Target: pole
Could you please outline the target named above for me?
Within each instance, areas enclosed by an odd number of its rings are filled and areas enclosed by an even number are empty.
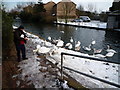
[[[61,54],[61,79],[63,79],[63,54]]]

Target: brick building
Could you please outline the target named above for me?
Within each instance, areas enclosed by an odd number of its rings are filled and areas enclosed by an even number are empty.
[[[51,18],[49,17],[54,18],[54,20],[58,21],[62,21],[66,19],[68,20],[66,21],[72,20],[70,19],[75,19],[76,17],[76,4],[70,0],[63,0],[61,1],[56,4],[52,1],[48,2],[49,3],[44,4],[44,8],[46,9],[46,14],[49,18]]]

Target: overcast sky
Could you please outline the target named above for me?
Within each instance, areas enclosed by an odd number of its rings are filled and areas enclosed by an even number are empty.
[[[87,9],[88,4],[91,4],[96,7],[96,8],[98,12],[103,11],[107,11],[110,9],[108,8],[112,6],[112,2],[115,0],[70,0],[73,1],[75,4],[76,2],[77,8],[80,4],[81,5],[85,8],[86,11]],[[15,7],[18,2],[36,2],[39,0],[4,0],[2,1],[6,3],[6,8],[10,10],[11,9]],[[48,1],[52,1],[50,0],[42,0],[43,3],[47,3]],[[51,0],[54,1],[56,3],[57,3],[62,0]]]

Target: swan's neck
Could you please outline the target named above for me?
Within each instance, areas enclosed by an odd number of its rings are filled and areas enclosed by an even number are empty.
[[[91,48],[91,44],[87,47]]]
[[[110,46],[108,44],[108,49],[110,49]]]

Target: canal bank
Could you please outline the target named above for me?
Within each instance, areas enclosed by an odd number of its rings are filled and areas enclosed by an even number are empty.
[[[97,62],[92,62],[88,60],[85,59],[79,60],[80,58],[71,57],[65,56],[64,59],[65,59],[64,62],[65,66],[70,66],[71,68],[71,64],[73,69],[78,69],[76,70],[82,71],[84,70],[85,72],[90,74],[91,73],[92,75],[99,75],[103,77],[101,78],[107,78],[114,81],[114,79],[116,83],[117,81],[115,80],[118,80],[117,75],[116,77],[118,70],[117,72],[118,67],[114,64],[108,63],[110,64],[106,64],[101,62],[101,63],[99,62],[95,63]],[[91,79],[86,78],[80,75],[75,73],[68,70],[64,70],[65,73],[69,74],[69,75],[80,83],[82,83],[82,85],[86,87],[91,88],[106,87],[106,88],[109,87],[107,88],[112,87],[103,83],[100,83]],[[53,63],[54,65],[57,61],[58,63],[57,67],[61,68],[60,67],[60,59],[61,61],[60,57],[61,57],[60,53],[63,52],[67,52],[77,54],[79,55],[80,54],[89,56],[87,54],[83,54],[78,52],[73,52],[75,51],[65,49],[63,48],[59,48],[58,50],[57,48],[58,55],[57,53],[53,55],[49,56],[47,53],[46,58],[46,59]],[[38,38],[39,37],[31,34],[28,34],[28,36],[30,39],[29,41],[33,43],[33,44],[30,44],[29,42],[30,49],[28,50],[32,50],[31,51],[35,49],[36,45],[40,44],[38,45],[40,45],[44,43],[45,43],[47,42],[43,40]],[[31,55],[27,55],[29,56],[28,58],[30,59],[27,61],[23,61],[23,63],[27,64],[27,63],[29,64],[31,59],[32,61],[33,60],[32,62],[37,60],[38,61],[40,60],[36,57],[36,53],[35,56]],[[101,72],[97,72],[95,71],[100,71],[101,69],[101,67],[103,67]],[[96,65],[96,66],[94,69],[93,66]],[[34,57],[32,59],[29,57]],[[34,44],[34,47],[30,45],[33,45]],[[26,74],[30,74],[30,70],[29,73]],[[110,76],[111,74],[112,76],[112,77]],[[55,47],[54,44],[53,46]],[[38,65],[37,67],[39,68]],[[92,68],[91,66],[92,64]],[[45,67],[44,69],[46,69]],[[25,71],[24,73],[26,73]],[[96,76],[98,77],[100,76]],[[105,73],[106,72],[108,73]]]
[[[64,25],[69,26],[79,27],[84,28],[94,29],[99,30],[107,30],[104,26],[104,28],[98,26],[98,27],[90,25],[89,23],[88,26],[84,24],[80,25],[80,23],[86,23],[84,22],[78,22],[74,23],[70,22],[66,24],[67,23],[61,22],[55,22],[54,24]]]
[[[107,31],[107,30],[112,31],[116,32],[115,31],[119,33],[120,31],[120,29],[107,29],[107,23],[104,22],[96,22],[96,25],[94,21],[94,23],[90,22],[92,23],[88,22],[68,22],[67,24],[64,22],[54,22],[54,24],[62,25],[69,26],[79,27],[84,28],[94,29],[99,30],[103,30]],[[100,24],[102,23],[102,25]]]
[[[113,78],[117,80],[117,79],[118,78],[113,76],[117,74],[117,73],[119,71],[115,71],[115,72],[110,70],[112,70],[112,67],[110,67],[115,65],[115,66],[117,70],[118,68],[116,65],[119,65],[117,64],[113,64],[112,66],[112,62],[110,65],[110,62],[108,66],[108,64],[106,64],[103,62],[96,61],[94,62],[88,60],[89,61],[86,61],[86,59],[84,59],[83,62],[83,64],[81,60],[81,63],[79,60],[77,61],[78,58],[67,56],[65,56],[64,59],[65,59],[64,61],[64,65],[67,66],[71,66],[72,64],[72,68],[76,69],[77,67],[77,70],[82,71],[84,70],[85,72],[85,67],[87,72],[87,70],[89,65],[90,65],[89,69],[88,73],[89,71],[91,72],[95,72],[91,74],[96,74],[100,75],[100,78],[103,74],[103,77],[101,77],[106,79],[106,76],[109,75],[111,74],[113,75],[112,77],[110,76],[110,77],[108,76],[109,80],[111,78],[111,80],[113,80],[112,78]],[[89,56],[89,55],[78,52],[72,51],[73,50],[68,50],[63,48],[59,48],[56,52],[55,50],[56,54],[54,55],[45,57],[48,59],[48,60],[55,64],[57,62],[58,64],[59,69],[60,67],[61,62],[60,64],[61,51],[62,52],[66,52],[73,53],[78,55]],[[86,85],[84,86],[91,88],[89,87],[93,88],[94,86],[94,88],[99,86],[100,87],[101,87],[100,84],[100,82],[98,86],[97,86],[96,82],[98,81],[93,82],[95,81],[91,79],[90,78],[90,82],[88,79],[82,80],[83,76],[82,78],[81,74],[80,76],[78,75],[80,80],[78,80],[78,77],[76,80],[81,83],[81,80],[83,85]],[[76,78],[76,73],[72,74],[74,73],[72,72],[73,73],[66,72],[68,71],[70,70],[66,70],[64,71],[71,75],[72,77]],[[92,65],[92,66],[96,65],[96,68],[92,68],[91,65]],[[97,71],[98,71],[102,70],[101,69],[103,69],[99,74]],[[88,83],[89,82],[93,85],[89,85]],[[100,70],[98,70],[96,71],[97,68],[98,69],[100,68]],[[88,65],[86,62],[90,63]],[[85,62],[85,64],[84,65],[84,60],[85,60]],[[116,74],[113,74],[111,73],[115,73],[116,72],[116,73]],[[107,69],[105,68],[109,68],[109,70]],[[99,67],[100,65],[102,68]],[[92,70],[90,70],[91,67]],[[104,72],[108,71],[107,72],[107,73]],[[91,83],[95,82],[94,83],[94,84]],[[93,63],[93,65],[91,64]],[[105,66],[103,65],[105,64]],[[115,70],[115,69],[113,66],[114,69]],[[103,85],[104,87],[104,84]],[[105,86],[106,88],[106,85]],[[108,86],[109,88],[109,85]]]
[[[27,41],[26,48],[26,52],[28,59],[29,60],[24,60],[18,63],[15,59],[17,57],[12,58],[13,61],[12,61],[8,63],[7,60],[5,63],[4,61],[4,66],[3,65],[4,71],[5,71],[10,72],[10,75],[7,79],[5,72],[3,75],[5,76],[3,80],[4,80],[3,85],[4,85],[3,88],[37,88],[49,88],[53,89],[60,88],[64,88],[66,87],[61,87],[60,83],[64,84],[65,79],[68,83],[66,88],[72,89],[73,87],[74,89],[81,88],[85,88],[75,80],[72,78],[68,77],[67,73],[64,80],[61,80],[60,77],[60,69],[58,67],[48,60],[46,58],[43,54],[39,54],[33,53],[33,51],[36,47],[36,44],[39,43],[39,40],[35,42],[35,38],[39,39],[39,37],[35,35],[31,34],[30,34],[28,35],[29,41]],[[4,81],[6,80],[11,80],[11,85],[9,85],[9,81]],[[9,65],[10,66],[6,67],[5,66],[5,65]],[[14,73],[11,73],[13,72],[14,70]],[[15,51],[14,54],[16,53]],[[10,67],[10,70],[9,68],[7,68]],[[7,82],[8,84],[5,83]],[[41,40],[43,40],[42,38]]]

